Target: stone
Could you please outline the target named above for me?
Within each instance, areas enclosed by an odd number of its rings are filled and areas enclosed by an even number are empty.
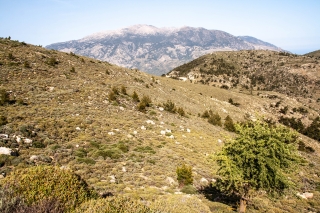
[[[12,151],[13,153],[12,149],[5,147],[0,147],[0,154],[7,155],[11,155]]]
[[[167,183],[171,185],[175,184],[175,182],[173,178],[169,177],[167,177],[166,180]]]
[[[32,162],[36,160],[38,160],[38,156],[37,155],[33,155],[30,157],[30,161],[32,161]]]

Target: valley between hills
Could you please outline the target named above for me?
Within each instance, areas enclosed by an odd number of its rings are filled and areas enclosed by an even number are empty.
[[[0,151],[0,182],[8,177],[17,169],[29,168],[41,165],[54,166],[71,170],[82,178],[93,189],[100,195],[123,195],[149,203],[160,202],[155,205],[164,212],[234,212],[239,203],[214,191],[212,184],[219,178],[216,174],[219,168],[214,158],[228,140],[237,134],[226,129],[225,120],[228,115],[234,123],[261,120],[287,126],[299,132],[299,153],[305,162],[296,170],[286,175],[296,185],[283,196],[272,198],[262,191],[250,201],[246,212],[320,212],[320,147],[319,143],[320,123],[318,119],[320,111],[320,59],[318,55],[301,56],[288,53],[265,50],[250,50],[210,53],[178,67],[161,77],[148,74],[136,69],[129,69],[106,62],[74,54],[51,50],[17,41],[1,38],[0,43],[0,102]],[[176,168],[184,164],[192,166],[193,186],[184,192],[177,181]],[[212,125],[204,114],[209,111],[220,116],[221,124]],[[297,193],[312,193],[312,198],[300,198]]]

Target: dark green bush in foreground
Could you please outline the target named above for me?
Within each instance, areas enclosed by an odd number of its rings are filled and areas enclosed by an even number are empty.
[[[46,200],[50,203],[53,199],[56,202],[61,203],[63,207],[67,211],[74,209],[81,203],[93,198],[97,197],[96,193],[89,189],[87,184],[77,175],[70,171],[61,169],[59,167],[47,166],[39,166],[35,167],[31,167],[26,169],[19,169],[13,172],[0,183],[4,186],[5,185],[11,188],[16,196],[21,196],[27,205],[38,205]]]

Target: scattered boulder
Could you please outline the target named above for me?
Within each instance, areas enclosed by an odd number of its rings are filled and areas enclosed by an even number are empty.
[[[187,131],[189,133],[192,131],[188,128]]]
[[[27,144],[31,144],[32,142],[32,140],[27,138],[25,138],[24,137],[23,142]]]
[[[109,176],[110,179],[110,183],[115,183],[116,182],[116,178],[115,175],[113,175]]]
[[[166,180],[167,183],[171,185],[174,185],[175,184],[175,180],[173,178],[169,177],[167,177]]]
[[[166,133],[166,131],[165,130],[161,130],[160,133],[161,135],[165,135]]]
[[[297,193],[296,195],[301,198],[304,199],[309,199],[313,198],[313,193],[306,192],[304,193]]]
[[[151,120],[147,120],[146,122],[147,124],[151,124],[154,125],[155,123],[155,122]]]
[[[0,147],[0,154],[14,156],[18,156],[18,152],[6,147]]]
[[[200,183],[203,185],[207,185],[209,182],[206,178],[203,177],[200,179]]]
[[[30,157],[30,161],[34,162],[34,161],[38,160],[38,156],[37,155],[33,155]]]
[[[112,135],[111,136],[116,134],[113,132],[108,132],[108,135]]]
[[[79,131],[82,129],[80,127],[76,127],[76,130]]]
[[[145,126],[141,126],[141,130],[146,130],[146,127]]]

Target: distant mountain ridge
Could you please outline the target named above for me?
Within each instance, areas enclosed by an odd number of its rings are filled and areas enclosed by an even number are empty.
[[[49,49],[54,49],[66,52],[73,52],[77,54],[94,58],[130,68],[137,68],[150,74],[161,75],[184,63],[188,62],[205,54],[216,51],[251,50],[264,49],[278,51],[283,51],[282,49],[271,44],[249,36],[234,36],[225,32],[217,30],[210,30],[203,28],[184,27],[178,28],[159,28],[149,25],[135,25],[130,27],[118,30],[96,33],[88,36],[81,39],[57,43],[46,46]]]

